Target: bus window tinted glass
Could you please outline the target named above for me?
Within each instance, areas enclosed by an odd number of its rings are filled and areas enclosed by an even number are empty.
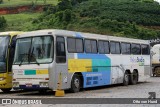
[[[100,54],[104,54],[105,53],[104,50],[104,46],[103,41],[99,41],[98,44],[98,49]]]
[[[97,53],[97,41],[95,40],[85,40],[85,52],[88,53]]]
[[[66,61],[66,57],[65,46],[65,42],[64,37],[57,36],[59,37],[57,37],[56,46],[56,62],[59,63],[65,63]]]
[[[52,62],[53,56],[53,38],[50,36],[40,36],[36,37],[37,36],[33,37],[23,38],[17,39],[15,54],[14,64],[24,64],[33,63],[31,64],[35,63],[39,64],[44,63],[48,63]]]
[[[6,68],[7,64],[6,60],[8,48],[8,45],[10,40],[10,36],[0,36],[0,73],[4,72],[2,73],[7,72]]]
[[[85,40],[85,49],[86,53],[91,53],[91,45],[90,40]]]
[[[29,51],[31,47],[31,44],[32,38],[20,38],[22,39],[17,39],[16,47],[14,60],[14,64],[28,64],[29,62],[30,51]]]
[[[68,47],[67,45],[68,49],[68,52],[71,53],[82,53],[83,51],[83,40],[79,38],[68,38],[67,41]]]
[[[76,52],[79,53],[83,52],[83,40],[81,39],[76,39]]]
[[[142,54],[145,55],[149,55],[150,53],[149,45],[141,45],[142,50]]]
[[[121,50],[122,54],[131,54],[131,51],[130,53],[131,49],[131,45],[128,43],[121,43]]]
[[[110,42],[110,48],[111,54],[120,54],[120,43],[118,42]]]
[[[93,40],[91,40],[92,53],[97,53],[97,41]]]
[[[108,54],[109,52],[109,42],[107,41],[99,41],[98,44],[98,49],[100,54]]]
[[[68,48],[68,52],[75,52],[76,48],[75,43],[75,39],[73,38],[68,38],[67,40]]]
[[[132,44],[131,46],[131,50],[132,54],[136,54],[137,56],[137,54],[141,54],[141,49],[140,44]]]

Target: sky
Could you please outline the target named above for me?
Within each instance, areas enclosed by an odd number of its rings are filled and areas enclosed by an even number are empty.
[[[160,4],[160,0],[153,0],[159,2]]]

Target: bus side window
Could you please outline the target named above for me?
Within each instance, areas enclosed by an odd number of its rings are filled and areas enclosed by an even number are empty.
[[[56,39],[56,62],[59,63],[65,63],[66,61],[66,56],[65,45],[65,41],[64,37],[58,36]]]
[[[142,53],[142,55],[149,55],[150,54],[150,50],[149,45],[141,45]]]
[[[141,53],[141,48],[140,44],[136,44],[134,43],[132,44],[131,45],[131,53],[134,55],[140,55]]]
[[[120,54],[121,53],[120,48],[120,43],[118,42],[112,42],[114,41],[110,42],[110,48],[111,54]]]
[[[15,52],[16,40],[16,36],[13,36],[10,44],[9,54],[8,65],[8,71],[11,72],[12,70],[12,66]]]

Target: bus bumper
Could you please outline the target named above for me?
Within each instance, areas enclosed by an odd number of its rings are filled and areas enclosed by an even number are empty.
[[[37,90],[41,89],[39,90],[44,89],[49,89],[48,84],[48,82],[41,82],[38,84],[33,84],[29,83],[25,84],[21,84],[18,82],[13,82],[13,89],[33,89]]]
[[[6,80],[1,80],[0,83],[0,89],[11,88],[12,88],[12,84],[7,82]]]

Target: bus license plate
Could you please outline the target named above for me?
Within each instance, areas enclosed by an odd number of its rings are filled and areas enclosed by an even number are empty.
[[[30,83],[26,84],[26,87],[32,87],[32,85],[33,84]]]

